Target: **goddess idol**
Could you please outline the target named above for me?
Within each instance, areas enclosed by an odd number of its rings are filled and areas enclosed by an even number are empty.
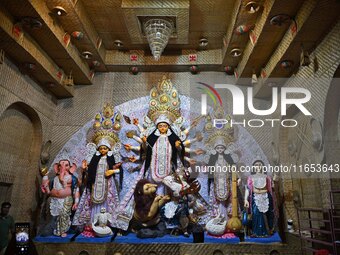
[[[256,160],[253,164],[253,168],[255,168],[255,173],[254,173],[248,177],[247,184],[245,191],[244,200],[244,207],[250,209],[252,220],[252,224],[251,228],[253,237],[266,237],[272,235],[274,230],[274,206],[272,192],[272,181],[271,177],[262,172],[262,167],[264,166],[264,162],[261,160]]]
[[[91,142],[86,146],[93,146],[96,150],[89,164],[84,160],[82,166],[88,173],[88,178],[86,186],[80,200],[78,208],[74,216],[73,225],[82,226],[88,226],[95,222],[95,216],[105,209],[105,212],[113,218],[107,220],[112,227],[117,227],[116,221],[117,213],[116,211],[119,205],[118,182],[121,188],[123,177],[123,173],[121,169],[120,154],[119,155],[120,146],[120,142],[116,132],[120,130],[120,126],[121,115],[117,112],[115,113],[111,105],[106,104],[102,112],[97,114],[92,129],[88,132],[88,137]]]
[[[134,124],[138,126],[139,131],[139,135],[134,132],[128,132],[127,136],[138,142],[141,146],[133,146],[130,144],[125,144],[125,149],[128,151],[132,150],[140,152],[140,159],[145,161],[142,167],[145,176],[153,183],[158,184],[158,194],[166,194],[165,186],[166,184],[165,178],[175,174],[185,189],[190,187],[183,177],[190,164],[195,161],[187,156],[190,150],[187,146],[197,140],[197,138],[190,140],[186,139],[191,128],[184,128],[185,119],[181,116],[180,107],[180,99],[177,90],[172,85],[170,80],[163,77],[156,87],[152,88],[150,93],[149,112],[144,118],[144,128],[139,124],[138,120],[134,120]],[[197,154],[201,151],[195,151]]]

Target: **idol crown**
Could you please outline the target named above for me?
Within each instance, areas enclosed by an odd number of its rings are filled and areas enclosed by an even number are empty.
[[[174,88],[170,80],[165,76],[163,76],[162,80],[159,81],[157,86],[153,87],[150,92],[150,98],[148,115],[154,123],[161,115],[165,115],[172,122],[181,116],[180,111],[180,99],[176,88]]]

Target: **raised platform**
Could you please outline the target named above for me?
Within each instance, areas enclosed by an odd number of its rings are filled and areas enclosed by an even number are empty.
[[[67,243],[71,242],[72,238],[76,237],[75,236],[75,234],[67,234],[67,236],[65,237],[53,236],[55,235],[49,236],[43,236],[45,237],[40,236],[36,236],[33,240],[34,242],[51,243]]]
[[[252,243],[248,242],[228,243],[221,240],[217,243],[211,243],[217,240],[215,237],[210,243],[207,243],[210,237],[205,236],[205,243],[192,243],[192,237],[164,237],[163,242],[155,242],[155,239],[144,242],[148,239],[138,239],[132,236],[119,236],[112,242],[86,242],[82,243],[75,240],[67,243],[46,243],[35,241],[34,242],[39,255],[54,255],[59,251],[63,251],[67,255],[79,255],[81,251],[87,251],[89,255],[161,255],[163,254],[180,255],[243,255],[247,254],[258,255],[276,255],[280,254],[289,255],[301,255],[300,243],[299,239],[293,236],[287,236],[287,244],[279,243],[275,242],[271,243]],[[182,242],[185,238],[188,242]],[[169,242],[168,240],[174,241],[176,240],[176,242]]]

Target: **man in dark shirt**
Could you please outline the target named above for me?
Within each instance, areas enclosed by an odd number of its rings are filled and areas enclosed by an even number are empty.
[[[10,233],[11,234],[15,233],[14,232],[14,221],[13,217],[9,215],[9,212],[11,205],[9,202],[5,202],[1,204],[0,224],[0,255],[6,254],[5,253],[6,249],[9,242]]]

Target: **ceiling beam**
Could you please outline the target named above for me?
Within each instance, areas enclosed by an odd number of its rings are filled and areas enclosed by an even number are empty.
[[[263,11],[261,15],[258,19],[253,30],[253,34],[258,42],[261,38],[263,29],[265,27],[266,23],[269,18],[270,17],[272,8],[274,5],[275,0],[266,0],[263,5]],[[237,67],[237,73],[239,78],[243,77],[244,71],[246,66],[249,61],[249,60],[256,50],[256,42],[254,45],[249,39],[247,45],[245,48],[242,55],[242,58]]]
[[[224,42],[222,50],[222,59],[223,57],[222,66],[223,66],[227,65],[229,53],[228,48],[229,50],[230,46],[236,25],[237,20],[240,13],[240,10],[242,6],[242,1],[240,0],[236,0],[238,1],[235,1],[234,7],[232,11],[231,19],[228,26],[226,34],[224,38]]]
[[[27,0],[28,2],[34,9],[46,25],[49,30],[55,38],[59,45],[59,47],[63,48],[67,57],[73,62],[72,64],[74,67],[79,69],[78,75],[81,75],[81,79],[83,84],[92,84],[92,79],[90,69],[86,63],[81,57],[77,49],[71,42],[66,46],[63,41],[63,39],[65,32],[63,28],[57,24],[54,18],[50,15],[50,11],[47,7],[45,3],[40,0]],[[75,82],[77,82],[77,77],[74,77]]]
[[[151,71],[164,70],[164,67],[168,67],[170,71],[184,71],[188,72],[190,66],[196,65],[202,70],[214,71],[218,70],[220,66],[222,61],[221,56],[221,49],[214,50],[196,51],[188,50],[182,50],[181,55],[175,56],[162,55],[160,61],[155,61],[153,56],[144,54],[146,53],[142,50],[130,52],[116,51],[118,50],[107,51],[105,64],[106,64],[109,71],[129,71],[130,66],[137,66],[140,70],[147,71]],[[195,54],[197,58],[196,61],[190,61],[190,55]],[[137,55],[137,61],[131,61],[130,55]]]
[[[297,25],[296,32],[292,33],[292,28],[295,24],[292,23],[288,30],[286,32],[283,38],[264,68],[261,73],[265,74],[259,79],[259,82],[255,86],[254,92],[254,96],[258,98],[266,98],[271,96],[271,90],[266,83],[271,75],[275,67],[278,65],[282,58],[287,52],[289,48],[292,44],[294,40],[310,16],[317,4],[317,0],[306,0],[301,7],[296,15],[295,20]]]
[[[63,84],[63,78],[65,75],[63,72],[43,50],[29,35],[24,33],[25,32],[15,34],[13,32],[14,24],[15,26],[14,20],[9,13],[7,13],[4,9],[0,9],[0,29],[5,32],[5,33],[9,39],[8,47],[4,47],[5,52],[9,52],[9,55],[13,57],[16,61],[20,61],[17,56],[14,55],[18,52],[24,52],[28,58],[34,60],[36,66],[38,66],[42,73],[36,74],[37,76],[42,75],[40,76],[48,77],[49,82],[55,85],[52,87],[48,87],[49,90],[59,98],[74,97],[74,91],[73,87],[68,87]],[[41,84],[45,89],[47,84]],[[4,37],[3,40],[7,40]]]
[[[94,51],[99,57],[101,62],[104,63],[106,52],[106,48],[101,45],[102,47],[97,48],[97,41],[99,38],[99,36],[91,20],[88,15],[82,2],[83,1],[77,1],[74,7],[74,10],[83,28],[84,33],[86,34],[90,41],[91,41],[92,45],[91,45]],[[67,1],[71,1],[73,0],[69,0]]]

